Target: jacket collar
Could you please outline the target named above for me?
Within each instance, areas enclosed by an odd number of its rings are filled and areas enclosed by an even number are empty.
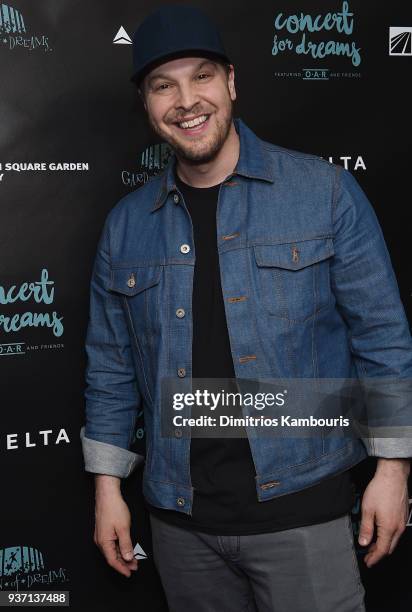
[[[269,166],[266,153],[261,139],[257,137],[253,131],[239,118],[234,118],[233,121],[240,140],[240,149],[238,162],[232,174],[237,174],[249,178],[257,179],[272,182],[274,181],[273,171]],[[164,204],[169,193],[176,190],[175,175],[176,157],[173,151],[162,174],[159,188],[152,211],[156,210]]]

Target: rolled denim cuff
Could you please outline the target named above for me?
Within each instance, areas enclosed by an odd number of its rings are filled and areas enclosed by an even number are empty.
[[[370,438],[362,438],[369,456],[381,457],[384,458],[412,458],[412,437],[406,438],[372,437]]]
[[[126,478],[140,465],[146,460],[144,456],[112,444],[94,440],[85,436],[85,425],[80,428],[80,435],[82,446],[85,467],[85,471],[115,476],[122,478]]]

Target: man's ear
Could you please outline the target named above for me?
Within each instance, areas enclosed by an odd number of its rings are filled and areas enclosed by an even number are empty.
[[[233,64],[230,64],[228,70],[228,86],[230,93],[232,101],[235,101],[237,96],[236,97],[235,80],[235,75],[234,68]]]

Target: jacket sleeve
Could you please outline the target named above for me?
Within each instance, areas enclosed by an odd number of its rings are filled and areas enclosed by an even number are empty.
[[[124,478],[130,475],[138,465],[144,462],[144,456],[128,450],[133,439],[138,411],[141,403],[141,395],[138,388],[130,344],[130,337],[121,301],[123,297],[108,290],[110,275],[109,233],[109,214],[104,225],[99,241],[93,267],[90,288],[90,307],[85,346],[87,358],[85,400],[86,423],[81,427],[80,435],[86,472],[112,475]]]
[[[347,325],[351,349],[359,379],[363,380],[367,389],[365,405],[369,426],[369,435],[362,439],[369,455],[390,458],[406,458],[412,456],[412,394],[411,390],[412,370],[412,340],[409,325],[401,299],[395,274],[381,228],[372,206],[358,183],[351,173],[340,166],[336,166],[336,179],[332,215],[334,231],[334,256],[331,265],[331,284],[337,303],[337,307]]]

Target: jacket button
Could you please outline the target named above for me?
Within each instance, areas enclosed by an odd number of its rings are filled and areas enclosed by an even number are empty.
[[[188,253],[190,250],[190,246],[187,244],[182,244],[180,247],[180,251],[183,253]]]
[[[180,506],[184,506],[185,504],[185,499],[182,497],[178,497],[177,500],[177,504]]]
[[[185,310],[182,308],[180,308],[176,310],[176,316],[179,318],[183,318],[185,315]]]
[[[174,203],[177,203],[175,204],[179,203],[179,201],[180,199],[178,194],[176,192],[173,197]]]
[[[128,279],[127,284],[130,288],[133,288],[135,285],[136,284],[135,277],[134,273],[131,273]]]
[[[186,371],[185,368],[179,368],[177,371],[178,376],[180,377],[184,377],[186,375]]]
[[[175,437],[177,438],[181,438],[182,436],[182,430],[180,429],[176,429],[174,433],[175,433]]]

